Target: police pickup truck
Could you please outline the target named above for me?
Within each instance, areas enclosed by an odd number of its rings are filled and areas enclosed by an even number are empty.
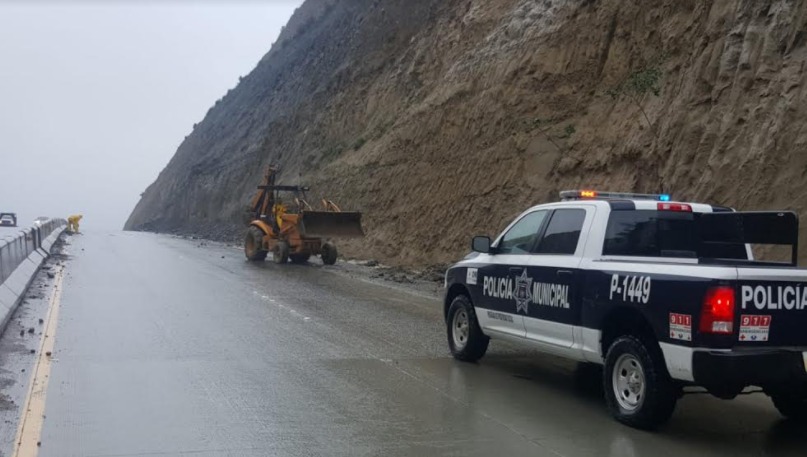
[[[473,362],[484,356],[491,338],[528,344],[544,352],[578,361],[604,365],[603,380],[607,407],[618,421],[637,428],[653,429],[668,421],[685,387],[699,386],[722,399],[732,399],[752,385],[762,390],[785,417],[807,420],[807,270],[796,268],[798,220],[793,212],[738,212],[726,207],[670,201],[670,196],[583,191],[562,191],[560,202],[534,206],[519,216],[492,243],[489,237],[474,237],[471,254],[447,270],[444,312],[450,350],[456,359]],[[768,245],[775,245],[787,255],[778,262],[754,260],[758,246],[772,251]]]

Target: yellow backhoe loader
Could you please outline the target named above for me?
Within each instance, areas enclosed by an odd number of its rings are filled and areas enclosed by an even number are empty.
[[[279,171],[277,167],[269,166],[263,180],[252,200],[250,210],[252,220],[245,236],[245,255],[249,261],[263,261],[269,252],[272,252],[274,262],[283,264],[290,260],[295,263],[306,263],[312,255],[319,255],[325,265],[333,265],[337,259],[337,248],[332,242],[323,240],[335,237],[360,237],[364,235],[361,225],[361,212],[343,212],[333,201],[322,199],[322,210],[314,210],[305,198],[308,187],[296,185],[279,185],[275,182]],[[288,201],[282,199],[282,195],[287,195]]]

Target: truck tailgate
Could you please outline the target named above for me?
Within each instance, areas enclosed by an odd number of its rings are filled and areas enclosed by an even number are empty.
[[[738,267],[737,308],[737,346],[764,347],[790,347],[807,348],[807,270],[793,267]]]

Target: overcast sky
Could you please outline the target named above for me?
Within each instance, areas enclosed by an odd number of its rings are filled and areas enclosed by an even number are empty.
[[[301,0],[203,1],[16,1],[0,0],[0,211],[16,211],[26,227],[37,216],[64,216],[78,212],[85,214],[84,227],[120,229],[145,188],[152,183],[195,123],[200,121],[211,105],[238,82],[238,77],[249,73],[270,47]]]

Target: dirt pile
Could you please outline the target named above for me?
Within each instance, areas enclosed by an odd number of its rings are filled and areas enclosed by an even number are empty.
[[[807,60],[807,1],[740,0],[702,1],[418,0],[359,0],[348,2],[308,0],[297,12],[270,51],[241,83],[215,104],[179,148],[173,160],[147,190],[126,224],[127,229],[187,233],[234,240],[243,232],[242,213],[266,163],[280,163],[287,183],[301,178],[319,194],[330,196],[346,208],[365,211],[366,239],[341,245],[343,253],[397,265],[424,265],[449,262],[467,251],[471,234],[495,234],[513,215],[533,204],[555,200],[560,189],[590,187],[622,191],[669,192],[679,199],[704,201],[749,209],[793,209],[805,215],[807,179],[805,67]]]

